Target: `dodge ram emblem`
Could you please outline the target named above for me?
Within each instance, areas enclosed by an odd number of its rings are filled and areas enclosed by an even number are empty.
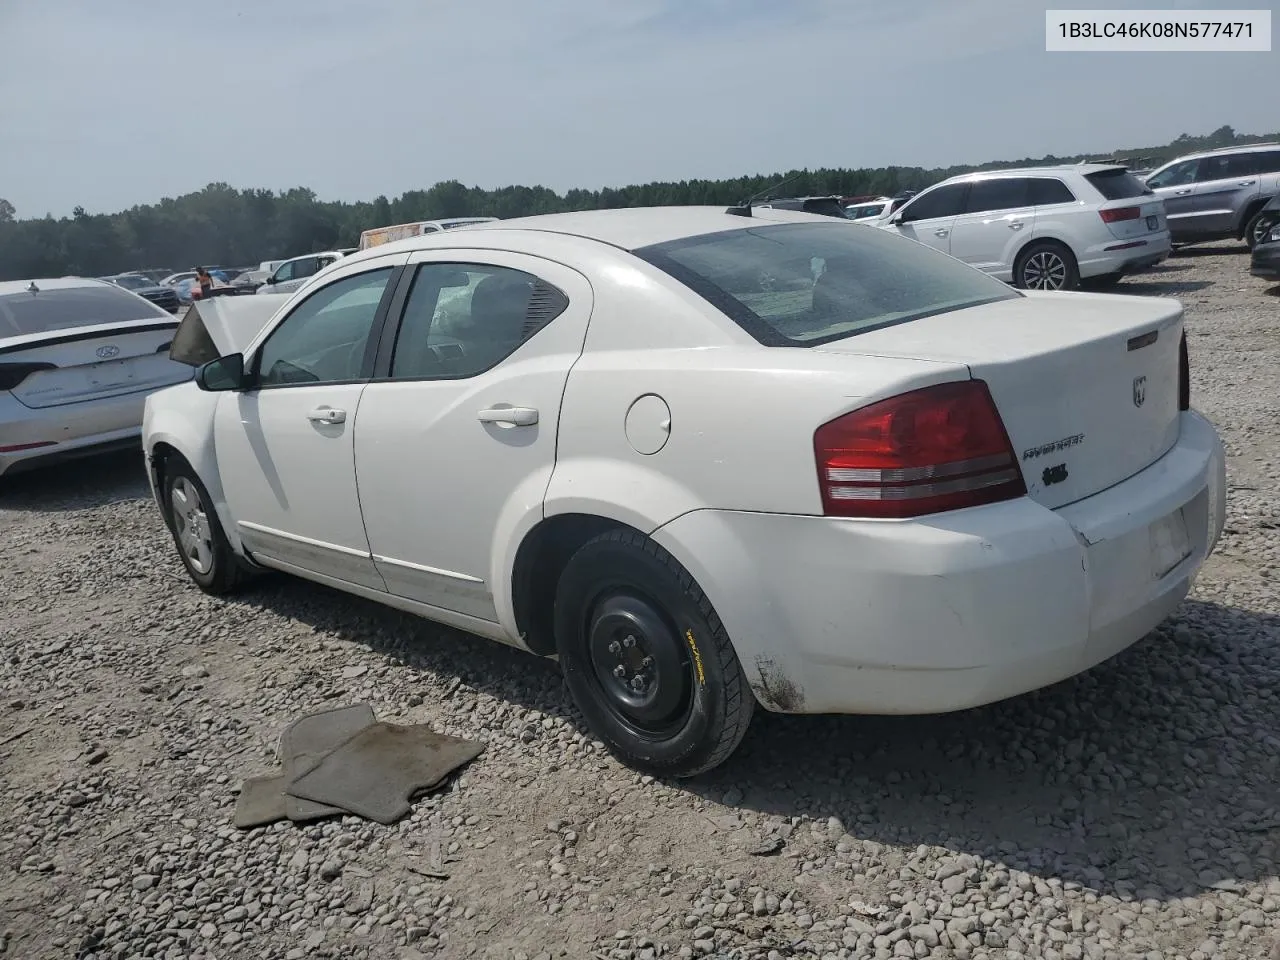
[[[118,355],[120,351],[119,347],[114,345],[106,345],[96,349],[96,355],[101,359],[109,359]]]
[[[1146,376],[1139,376],[1133,380],[1133,391],[1132,396],[1134,407],[1141,407],[1145,401],[1145,392]]]

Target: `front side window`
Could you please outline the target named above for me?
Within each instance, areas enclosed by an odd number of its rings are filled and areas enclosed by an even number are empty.
[[[321,266],[319,258],[309,257],[294,262],[293,267],[293,275],[292,279],[303,279],[312,276],[319,271]]]
[[[1186,185],[1194,183],[1200,160],[1188,160],[1174,164],[1151,176],[1147,181],[1147,186],[1154,189]]]
[[[285,282],[294,278],[294,273],[295,261],[290,261],[281,265],[276,271],[273,278],[277,282]]]
[[[965,208],[966,213],[983,213],[1021,208],[1030,205],[1027,179],[1022,178],[997,178],[977,181],[971,184]]]
[[[771,346],[811,346],[919,318],[1022,296],[1005,284],[945,254],[886,231],[848,223],[782,224],[727,231],[649,246],[633,253],[685,284],[740,325],[759,342]]]
[[[474,376],[492,367],[510,355],[568,307],[568,300],[560,290],[526,272],[504,267],[478,264],[425,264],[419,267],[405,305],[389,373],[394,379],[454,379]]]
[[[969,188],[969,184],[951,184],[926,192],[909,202],[903,209],[902,223],[956,216],[963,210],[965,194]]]
[[[328,383],[361,379],[365,352],[392,269],[387,267],[337,280],[313,292],[276,327],[259,350],[256,364],[258,386]]]
[[[36,334],[101,324],[111,324],[138,320],[173,319],[172,315],[149,302],[113,285],[104,283],[100,285],[48,289],[34,293],[26,291],[0,296],[0,337]]]

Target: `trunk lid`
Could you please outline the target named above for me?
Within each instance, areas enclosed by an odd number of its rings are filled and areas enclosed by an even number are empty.
[[[1026,296],[870,331],[815,349],[966,364],[974,378],[986,381],[1011,439],[1030,497],[1050,508],[1064,506],[1122,482],[1160,458],[1177,441],[1179,418],[1179,349],[1184,313],[1177,301],[1098,294],[1028,291]]]
[[[1099,212],[1110,232],[1116,239],[1122,241],[1141,240],[1154,233],[1167,229],[1167,220],[1163,200],[1158,197],[1152,196],[1121,200],[1108,201],[1100,205]],[[1123,218],[1107,220],[1107,216]],[[1137,210],[1136,215],[1131,211]]]
[[[80,327],[0,340],[0,383],[16,383],[8,389],[17,401],[30,408],[46,408],[107,398],[142,391],[150,391],[180,382],[191,377],[191,368],[172,361],[167,354],[177,325],[176,319],[170,322],[147,320]]]

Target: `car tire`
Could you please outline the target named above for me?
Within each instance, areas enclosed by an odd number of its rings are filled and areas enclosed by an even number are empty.
[[[567,686],[592,731],[617,758],[635,769],[661,777],[689,778],[724,763],[742,741],[754,711],[755,699],[725,629],[711,604],[687,570],[665,550],[639,532],[619,529],[601,534],[575,551],[558,580],[554,613],[556,648]]]
[[[1018,256],[1014,268],[1014,284],[1022,289],[1057,290],[1076,290],[1080,282],[1076,259],[1070,250],[1063,244],[1053,241],[1035,241],[1023,249]]]
[[[189,464],[176,456],[167,466],[164,476],[164,501],[168,523],[181,559],[191,579],[206,593],[217,596],[233,593],[249,579],[249,572],[234,552],[225,534],[206,488]]]
[[[1249,250],[1253,250],[1257,243],[1261,241],[1268,229],[1263,227],[1264,213],[1261,209],[1253,215],[1245,227],[1243,237]]]

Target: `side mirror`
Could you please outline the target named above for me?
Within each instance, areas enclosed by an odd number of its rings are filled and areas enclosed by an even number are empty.
[[[237,353],[220,357],[205,364],[198,369],[195,379],[198,387],[202,390],[212,392],[234,391],[245,386],[244,355]]]
[[[274,274],[272,274],[267,276],[263,282],[269,285],[277,283]]]

